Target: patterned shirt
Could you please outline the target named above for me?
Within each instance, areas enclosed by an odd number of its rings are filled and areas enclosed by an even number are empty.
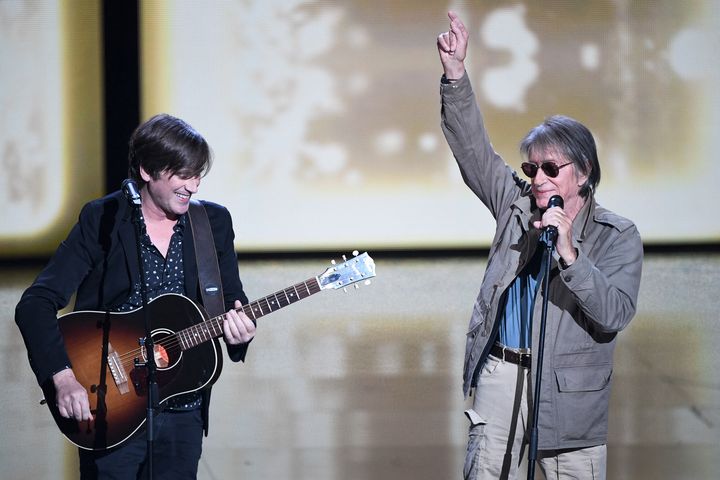
[[[184,294],[183,237],[184,231],[187,220],[186,215],[182,215],[173,228],[174,232],[171,238],[166,257],[164,257],[151,240],[147,232],[143,235],[141,243],[141,259],[145,273],[148,302],[162,294],[171,293]],[[136,282],[133,287],[132,293],[125,303],[118,307],[117,311],[130,311],[142,307],[142,299],[140,283]]]
[[[152,242],[148,234],[144,234],[141,240],[141,258],[146,279],[146,286],[148,302],[163,294],[171,293],[184,294],[183,236],[188,217],[182,214],[173,228],[174,232],[171,238],[165,258]],[[197,391],[177,396],[167,401],[166,408],[171,410],[184,411],[199,408],[202,403],[202,397]],[[142,307],[142,296],[140,283],[136,281],[129,299],[116,310],[121,311],[130,311]]]

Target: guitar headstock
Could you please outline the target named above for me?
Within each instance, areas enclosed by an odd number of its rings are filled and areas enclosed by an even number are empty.
[[[358,255],[357,251],[353,252],[354,257],[347,261],[343,255],[343,260],[345,260],[342,264],[334,265],[328,268],[320,275],[317,278],[321,289],[334,289],[343,288],[354,283],[358,287],[357,283],[363,281],[368,285],[370,282],[370,278],[375,277],[375,265],[373,260],[367,252]]]

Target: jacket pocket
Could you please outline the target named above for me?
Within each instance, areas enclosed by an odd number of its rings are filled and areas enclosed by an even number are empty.
[[[608,386],[612,372],[612,368],[609,364],[605,366],[594,366],[568,367],[556,369],[555,374],[560,392],[591,392],[601,390]]]
[[[463,471],[465,479],[475,478],[482,461],[481,455],[485,448],[486,442],[485,434],[486,420],[471,408],[464,412],[470,423],[468,434],[468,441],[466,454]]]
[[[605,440],[607,433],[609,398],[612,373],[612,367],[609,363],[601,365],[591,365],[557,368],[555,374],[557,389],[557,412],[559,416],[559,424],[561,429],[559,437],[564,441],[587,440]]]
[[[485,301],[478,299],[474,304],[471,318],[469,326],[469,330],[468,335],[473,332],[477,330],[479,326],[484,324],[486,320],[487,313],[489,308]]]

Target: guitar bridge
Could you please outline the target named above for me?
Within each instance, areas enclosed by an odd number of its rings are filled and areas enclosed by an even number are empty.
[[[129,393],[128,378],[127,374],[117,353],[114,349],[111,344],[108,343],[108,358],[107,358],[110,371],[117,387],[121,394],[125,394]]]

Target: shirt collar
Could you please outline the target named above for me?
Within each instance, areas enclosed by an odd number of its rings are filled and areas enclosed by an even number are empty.
[[[178,218],[178,220],[173,228],[175,232],[180,232],[181,234],[184,230],[187,223],[187,213],[185,213]]]

